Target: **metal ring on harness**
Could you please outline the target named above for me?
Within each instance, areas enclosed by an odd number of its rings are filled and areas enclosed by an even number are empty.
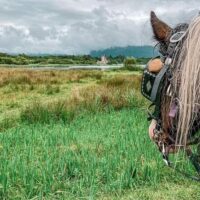
[[[185,36],[187,32],[185,31],[180,31],[172,35],[170,39],[170,43],[176,43],[182,40]]]

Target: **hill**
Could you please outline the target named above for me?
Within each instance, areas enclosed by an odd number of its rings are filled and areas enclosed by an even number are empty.
[[[153,46],[129,46],[125,47],[114,47],[106,49],[98,50],[91,51],[90,54],[93,57],[101,57],[103,55],[115,57],[120,55],[123,56],[132,56],[138,58],[147,58],[152,57],[158,55],[158,53],[156,49],[155,50]]]

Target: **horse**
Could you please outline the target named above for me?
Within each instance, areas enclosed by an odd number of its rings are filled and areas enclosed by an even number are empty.
[[[196,144],[200,152],[200,137],[198,133],[200,129],[200,16],[195,17],[189,24],[185,23],[179,24],[174,28],[172,28],[166,23],[158,18],[155,12],[151,11],[150,16],[150,20],[154,38],[157,42],[157,46],[161,57],[150,60],[144,72],[143,76],[142,91],[143,95],[153,102],[154,107],[154,112],[150,114],[151,123],[149,127],[149,133],[150,137],[158,146],[163,155],[164,160],[170,165],[168,158],[168,153],[175,153],[182,149],[184,149],[192,160],[195,167],[200,175],[200,167],[198,159],[200,155],[193,155],[190,146]]]

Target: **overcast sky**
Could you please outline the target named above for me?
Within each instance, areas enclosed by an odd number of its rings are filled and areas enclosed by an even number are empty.
[[[158,16],[172,26],[178,23],[184,22],[188,22],[197,14],[200,7],[200,0],[124,0],[0,0],[1,7],[0,10],[0,51],[12,53],[51,53],[74,54],[86,54],[93,50],[116,46],[139,45],[153,44],[152,34],[149,19],[150,10],[154,10]]]

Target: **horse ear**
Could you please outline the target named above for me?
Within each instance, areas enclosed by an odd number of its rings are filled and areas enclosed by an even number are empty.
[[[159,20],[155,13],[152,10],[151,12],[151,23],[154,34],[155,39],[159,41],[166,41],[172,29],[165,23],[163,21]]]

